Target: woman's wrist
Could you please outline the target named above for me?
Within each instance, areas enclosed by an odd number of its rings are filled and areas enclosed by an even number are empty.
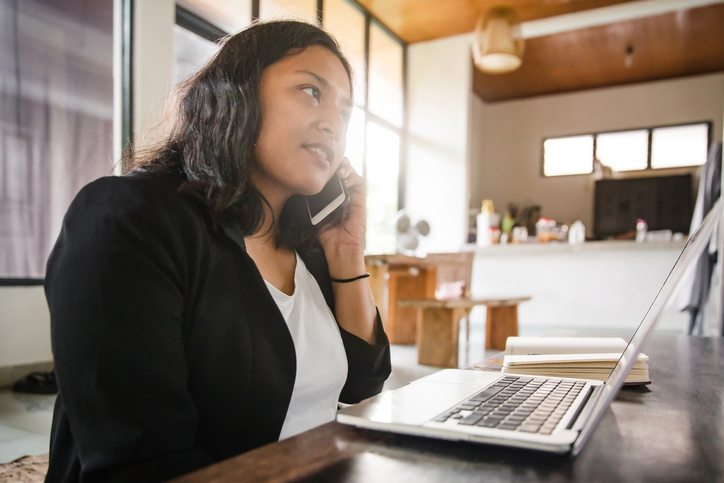
[[[343,280],[357,277],[366,273],[366,268],[364,260],[364,251],[355,247],[337,247],[331,250],[325,250],[325,256],[327,261],[330,278]]]

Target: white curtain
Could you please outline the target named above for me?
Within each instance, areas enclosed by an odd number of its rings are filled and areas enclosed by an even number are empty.
[[[44,278],[46,260],[58,235],[65,211],[79,189],[92,180],[112,172],[113,60],[113,0],[0,0],[0,279]]]

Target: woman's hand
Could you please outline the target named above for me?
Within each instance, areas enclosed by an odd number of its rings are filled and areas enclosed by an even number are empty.
[[[366,186],[364,178],[358,175],[345,156],[336,174],[343,179],[350,197],[349,206],[349,215],[340,225],[324,228],[319,235],[319,239],[328,258],[328,263],[334,261],[329,258],[335,252],[343,251],[346,257],[355,255],[363,258],[366,227]]]
[[[365,181],[351,166],[349,161],[345,156],[336,174],[344,180],[350,197],[349,208],[349,215],[342,224],[324,229],[318,236],[323,247],[331,278],[338,279],[349,279],[365,274],[364,248],[366,225],[366,188]],[[376,342],[377,336],[375,328],[376,310],[367,279],[363,278],[349,283],[332,283],[335,300],[335,315],[340,326],[348,332],[372,344]]]

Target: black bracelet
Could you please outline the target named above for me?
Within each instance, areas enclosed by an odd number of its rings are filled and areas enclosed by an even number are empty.
[[[364,279],[370,277],[370,273],[366,273],[364,274],[353,278],[345,279],[340,279],[330,278],[331,281],[337,283],[349,283],[357,280]]]

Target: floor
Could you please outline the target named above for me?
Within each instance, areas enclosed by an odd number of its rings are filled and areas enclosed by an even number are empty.
[[[1,389],[0,394],[0,464],[11,461],[25,455],[43,454],[48,452],[49,437],[55,396],[20,394],[13,393],[10,389]]]
[[[8,389],[1,389],[0,394],[0,464],[11,461],[25,455],[43,454],[48,452],[49,437],[55,396],[48,396],[17,394]],[[385,385],[385,389],[394,389],[439,370],[438,368],[417,364],[417,350],[415,346],[402,346],[394,345],[391,350],[393,371]],[[469,344],[464,340],[465,329],[461,327],[460,353],[459,355],[460,367],[465,367],[486,359],[497,352],[484,350],[484,324],[472,324]],[[551,329],[521,327],[520,336],[539,336]]]

